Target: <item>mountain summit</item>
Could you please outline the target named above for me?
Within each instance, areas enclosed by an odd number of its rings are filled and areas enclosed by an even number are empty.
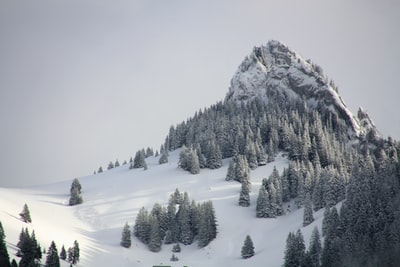
[[[254,47],[252,52],[239,66],[231,81],[230,88],[225,100],[230,101],[246,102],[255,98],[260,98],[268,102],[271,96],[279,95],[288,101],[297,98],[305,99],[308,106],[312,109],[317,109],[323,112],[327,112],[344,120],[349,127],[349,137],[358,137],[365,135],[373,129],[376,134],[376,129],[369,117],[364,111],[358,113],[359,117],[354,116],[348,108],[339,94],[334,82],[325,76],[321,67],[304,58],[280,42],[275,40],[271,40],[265,45],[258,47]]]

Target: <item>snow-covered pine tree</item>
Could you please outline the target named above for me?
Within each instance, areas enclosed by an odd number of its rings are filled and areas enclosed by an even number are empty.
[[[55,243],[52,241],[50,246],[47,252],[47,254],[45,266],[48,267],[60,267],[60,260],[58,255],[58,251]]]
[[[161,155],[159,159],[159,163],[160,165],[163,164],[168,163],[168,155],[166,151],[163,151],[161,154]]]
[[[31,223],[32,221],[29,209],[27,204],[25,203],[23,207],[23,209],[20,214],[19,214],[22,221],[26,223]]]
[[[250,193],[249,183],[245,181],[243,181],[241,185],[241,189],[238,204],[240,205],[238,206],[246,207],[250,206],[250,197],[249,193]]]
[[[131,245],[131,234],[130,227],[127,222],[126,223],[123,228],[122,233],[121,241],[120,244],[122,247],[129,248]]]
[[[145,155],[143,151],[144,150],[141,150],[137,151],[134,158],[132,163],[131,164],[130,168],[144,168],[146,165],[145,159]]]
[[[83,203],[83,200],[80,194],[81,194],[81,191],[82,187],[78,179],[76,177],[72,182],[70,190],[71,195],[69,201],[69,205],[71,206]]]
[[[235,179],[235,164],[232,158],[229,162],[229,164],[226,177],[225,179],[226,181],[230,181]]]
[[[311,267],[319,267],[320,265],[321,256],[322,252],[322,247],[319,232],[317,227],[315,226],[312,232],[310,242],[308,253],[309,259],[310,257]]]
[[[62,260],[66,260],[67,259],[67,255],[64,245],[63,245],[60,252],[60,259]]]
[[[311,198],[309,194],[307,194],[304,206],[303,221],[303,226],[306,226],[310,224],[314,221],[313,214]]]
[[[256,217],[259,218],[263,218],[267,217],[266,211],[268,203],[268,197],[264,187],[262,185],[259,190],[259,193],[257,198],[256,213]]]
[[[111,160],[108,165],[107,170],[110,170],[114,168],[114,164]]]
[[[242,258],[246,259],[251,257],[254,256],[255,252],[254,251],[254,245],[252,240],[250,236],[248,235],[247,235],[244,241],[244,243],[241,250],[241,254]]]
[[[135,221],[135,224],[133,228],[133,235],[139,239],[139,240],[145,244],[148,244],[150,238],[151,226],[149,222],[149,215],[147,210],[143,207],[142,207],[139,211]]]
[[[150,236],[148,244],[149,250],[153,252],[159,252],[161,249],[162,242],[160,232],[160,228],[159,223],[156,217],[155,217],[151,215],[149,216],[150,232]]]

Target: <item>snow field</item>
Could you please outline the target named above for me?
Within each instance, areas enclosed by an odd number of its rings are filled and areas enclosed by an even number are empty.
[[[301,228],[307,247],[314,225],[321,226],[323,209],[314,214],[315,221],[309,226],[302,228],[303,209],[295,210],[275,219],[260,219],[255,217],[256,200],[262,179],[270,175],[275,165],[280,174],[288,164],[288,160],[279,154],[275,161],[251,172],[252,191],[251,196],[251,206],[247,208],[238,206],[240,183],[225,181],[229,159],[224,161],[224,166],[216,170],[202,169],[200,174],[194,175],[177,168],[179,151],[170,152],[169,163],[158,165],[158,158],[152,157],[146,159],[148,170],[139,169],[129,170],[126,165],[95,175],[79,178],[82,188],[83,204],[72,207],[68,206],[69,191],[72,180],[38,187],[11,189],[0,188],[0,219],[5,231],[10,257],[20,261],[15,256],[19,235],[23,227],[28,227],[30,232],[34,229],[36,237],[42,248],[48,248],[53,239],[59,251],[64,243],[66,249],[73,245],[74,240],[78,240],[81,252],[79,266],[150,266],[163,264],[170,266],[282,266],[287,234]],[[189,246],[181,245],[182,253],[175,253],[180,261],[170,262],[172,245],[163,245],[161,252],[157,253],[150,252],[146,246],[133,237],[131,249],[124,248],[119,245],[123,225],[128,222],[132,230],[138,210],[143,206],[150,211],[156,202],[166,206],[169,196],[177,188],[182,192],[188,192],[190,199],[198,203],[208,200],[213,200],[218,226],[218,236],[207,247],[199,249],[196,242]],[[251,236],[255,247],[255,256],[246,260],[241,258],[240,251],[247,233]],[[24,203],[28,204],[33,221],[30,225],[24,223],[18,218]],[[69,266],[65,261],[61,266]]]

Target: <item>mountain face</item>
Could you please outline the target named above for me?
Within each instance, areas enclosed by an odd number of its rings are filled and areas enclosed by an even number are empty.
[[[288,100],[299,98],[305,99],[309,108],[318,110],[324,112],[328,112],[344,120],[349,127],[349,137],[359,137],[366,134],[372,130],[376,133],[376,129],[368,114],[360,109],[356,118],[348,108],[339,94],[335,84],[324,75],[321,67],[308,60],[303,59],[299,54],[291,50],[285,45],[277,41],[270,41],[265,45],[255,47],[250,55],[245,58],[238,68],[231,81],[230,88],[225,100],[230,101],[246,102],[255,98],[260,98],[268,101],[271,96],[278,94]]]

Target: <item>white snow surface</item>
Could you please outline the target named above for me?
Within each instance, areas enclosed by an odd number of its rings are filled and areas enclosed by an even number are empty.
[[[252,191],[250,207],[238,207],[240,183],[224,181],[227,172],[228,160],[224,160],[224,166],[216,170],[201,169],[200,174],[194,175],[177,168],[179,151],[170,152],[169,163],[158,165],[158,157],[147,158],[148,170],[139,169],[129,170],[126,165],[95,175],[79,178],[82,188],[83,204],[72,207],[68,205],[70,187],[72,180],[41,186],[26,188],[0,188],[0,218],[6,234],[6,240],[10,257],[20,261],[15,255],[20,231],[24,227],[28,227],[29,231],[35,230],[36,237],[42,248],[48,248],[53,239],[60,251],[63,244],[67,250],[75,240],[79,241],[81,253],[80,261],[77,266],[150,266],[157,265],[194,267],[199,266],[269,266],[274,267],[282,265],[287,236],[289,232],[301,229],[308,247],[312,229],[317,225],[321,231],[323,210],[314,213],[315,222],[306,227],[302,226],[303,209],[294,209],[283,216],[272,219],[255,218],[256,199],[262,179],[270,175],[275,165],[280,173],[288,164],[288,160],[280,154],[275,161],[251,172]],[[138,210],[143,206],[150,211],[155,202],[166,205],[170,194],[177,188],[182,192],[188,192],[190,198],[199,203],[208,200],[212,200],[216,212],[218,235],[206,248],[198,248],[197,243],[187,246],[181,245],[182,252],[176,254],[180,261],[170,262],[172,245],[163,245],[161,251],[157,253],[150,252],[146,246],[132,236],[132,248],[124,248],[119,245],[124,224],[128,222],[132,230]],[[246,235],[250,235],[255,245],[255,256],[246,260],[241,258],[241,251]],[[33,223],[27,224],[21,221],[18,214],[22,211],[24,203],[28,203]],[[62,261],[62,266],[70,266],[67,262]],[[46,254],[42,260],[44,264]]]

